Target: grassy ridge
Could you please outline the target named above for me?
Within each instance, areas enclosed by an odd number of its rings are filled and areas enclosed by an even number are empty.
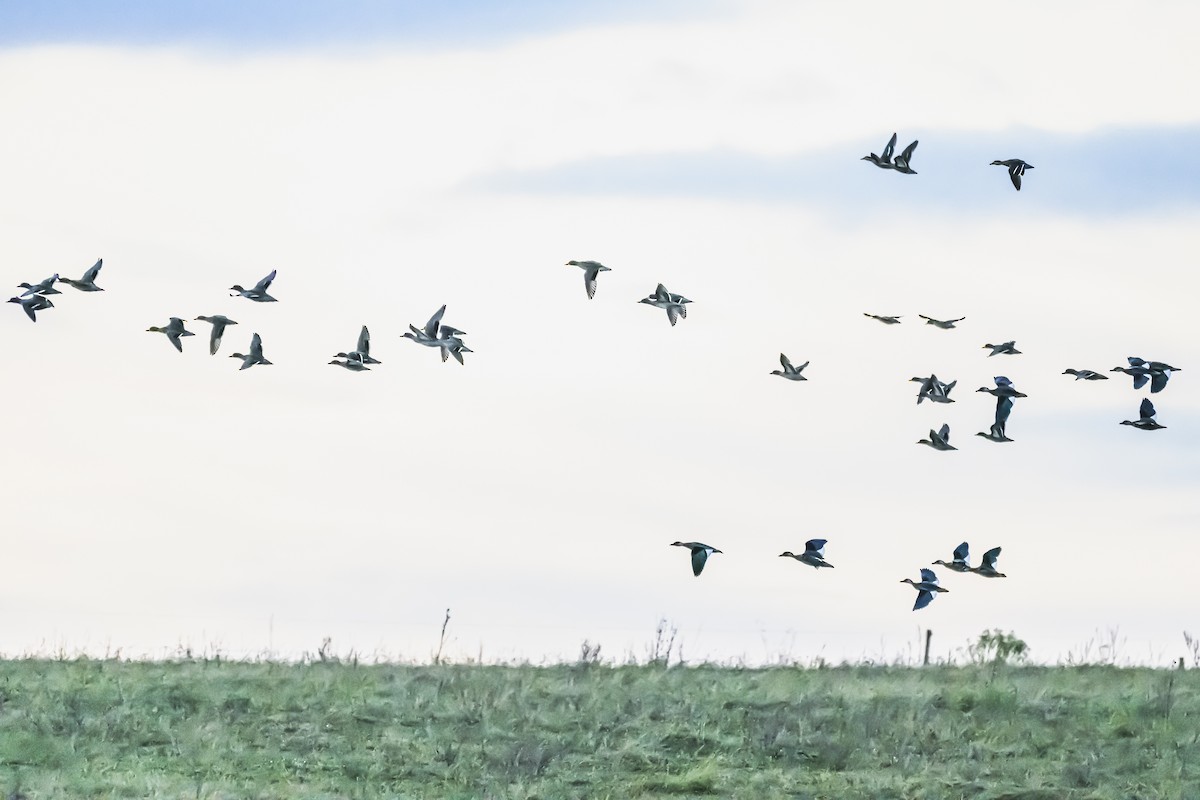
[[[25,660],[0,662],[0,790],[38,798],[162,797],[181,798],[542,798],[713,797],[878,798],[1200,798],[1200,673],[1104,667],[983,667],[774,669],[588,665],[544,667],[383,665]]]

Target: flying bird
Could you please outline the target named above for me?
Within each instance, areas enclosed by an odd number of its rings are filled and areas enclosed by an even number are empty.
[[[212,328],[209,345],[210,355],[215,355],[219,348],[226,326],[231,325],[237,325],[238,323],[224,316],[225,315],[219,315],[207,316],[202,315],[195,318],[198,321],[210,322]]]
[[[327,363],[331,365],[338,365],[350,371],[369,371],[369,367],[365,365],[361,357],[358,353],[354,353],[348,354],[339,352],[338,356],[346,360],[340,361],[336,358]]]
[[[969,572],[973,570],[969,565],[969,546],[967,542],[963,542],[954,549],[951,562],[946,562],[940,559],[933,562],[934,565],[941,565],[955,572]]]
[[[932,601],[937,593],[950,591],[939,585],[937,576],[930,568],[920,568],[921,580],[917,581],[907,578],[899,582],[911,584],[919,592],[913,607],[914,611],[924,608]]]
[[[1015,348],[1015,341],[1010,341],[999,344],[992,344],[990,343],[983,345],[983,349],[992,349],[988,355],[989,357],[1001,354],[1008,354],[1010,355],[1021,354],[1021,352]]]
[[[1156,411],[1151,401],[1147,398],[1143,398],[1139,408],[1139,419],[1133,421],[1129,420],[1124,420],[1119,424],[1126,425],[1130,425],[1141,430],[1153,430],[1164,429],[1167,427],[1161,425],[1154,419]]]
[[[878,167],[885,169],[895,169],[892,160],[893,154],[897,141],[897,133],[893,134],[882,152],[881,157],[872,152],[868,156],[864,156],[861,160],[869,161]]]
[[[805,544],[805,551],[799,555],[794,554],[790,551],[782,552],[779,557],[789,557],[818,569],[824,567],[833,568],[833,565],[824,560],[824,550],[827,543],[825,539],[808,540]]]
[[[1026,169],[1033,169],[1034,167],[1020,159],[1008,159],[1006,160],[994,160],[990,165],[999,165],[1007,168],[1012,183],[1016,190],[1021,190],[1022,178]]]
[[[18,297],[25,297],[37,294],[43,295],[56,294],[62,293],[53,287],[55,282],[59,280],[59,274],[55,273],[54,275],[36,284],[32,284],[25,282],[18,284],[18,287],[27,290]]]
[[[361,365],[372,364],[378,364],[382,362],[370,356],[370,336],[367,326],[363,325],[361,329],[356,345],[356,349],[348,353],[342,352],[337,353],[335,358],[343,358],[347,360],[357,360]]]
[[[36,322],[36,311],[43,310],[54,307],[53,302],[43,295],[38,294],[34,294],[26,297],[16,297],[10,298],[7,302],[19,304],[25,312],[32,322]]]
[[[936,450],[946,451],[958,449],[949,444],[949,433],[950,431],[948,423],[942,426],[939,431],[929,430],[929,439],[920,439],[915,443],[926,445]]]
[[[788,357],[781,353],[780,360],[783,370],[774,370],[769,374],[780,376],[791,381],[804,381],[808,379],[802,375],[803,370],[809,365],[808,360],[798,367],[794,366]]]
[[[1076,380],[1084,380],[1089,381],[1106,380],[1109,378],[1100,373],[1087,369],[1079,370],[1068,367],[1062,374],[1067,374],[1074,375]]]
[[[702,543],[696,542],[687,542],[687,543],[676,541],[670,546],[679,546],[689,548],[691,552],[691,562],[694,575],[699,576],[703,570],[709,555],[713,553],[722,553],[723,551]]]
[[[902,315],[893,316],[881,315],[877,315],[864,312],[864,316],[877,320],[886,325],[900,324]]]
[[[693,302],[681,295],[668,292],[662,283],[657,285],[656,290],[647,297],[640,299],[638,303],[644,303],[665,310],[671,325],[674,326],[679,318],[687,318],[686,304]]]
[[[465,363],[461,354],[472,352],[462,341],[461,336],[466,335],[465,331],[440,323],[447,306],[443,304],[433,315],[422,329],[409,324],[410,332],[406,332],[401,336],[422,345],[439,349],[443,363],[452,355],[461,364]]]
[[[1011,438],[1007,437],[1005,427],[1013,405],[1013,396],[998,396],[996,406],[994,422],[987,433],[977,432],[976,434],[997,443],[1012,442]]]
[[[947,384],[937,379],[936,374],[932,374],[928,378],[916,377],[910,378],[910,382],[916,382],[920,383],[917,399],[918,405],[926,399],[940,403],[951,403],[955,401],[949,398],[949,393],[958,381]]]
[[[173,346],[180,352],[183,350],[180,338],[184,336],[193,336],[193,333],[185,329],[184,323],[181,318],[171,317],[168,326],[164,327],[149,327],[146,332],[159,332],[165,334]]]
[[[593,299],[596,291],[598,274],[603,271],[611,271],[611,269],[596,261],[592,260],[579,261],[571,260],[565,264],[580,267],[584,272],[584,283],[588,298]]]
[[[237,353],[231,354],[230,358],[240,358],[243,362],[239,370],[245,370],[257,364],[266,365],[272,365],[272,363],[263,356],[261,336],[257,333],[253,333],[250,346],[250,352],[246,354]]]
[[[1149,377],[1151,386],[1150,393],[1158,393],[1166,387],[1171,372],[1181,370],[1164,362],[1154,361],[1147,361],[1138,357],[1130,357],[1126,359],[1133,369],[1146,370],[1144,374]],[[1135,388],[1141,388],[1136,385],[1135,377]]]
[[[250,289],[244,289],[241,285],[237,284],[230,286],[231,296],[241,296],[256,302],[276,302],[276,299],[267,293],[269,287],[276,276],[277,270],[272,270],[268,275],[258,282],[255,286]]]
[[[1003,578],[1007,576],[996,569],[995,565],[1001,551],[1002,547],[995,547],[985,552],[982,557],[981,564],[977,567],[970,570],[976,574],[990,578]]]
[[[94,283],[99,272],[103,265],[103,259],[98,259],[93,266],[88,269],[79,280],[75,280],[68,278],[59,278],[59,282],[69,285],[81,291],[90,292],[105,291]]]
[[[965,317],[948,320],[940,320],[918,314],[919,317],[926,320],[926,324],[932,325],[942,329],[952,329],[956,328],[956,323],[965,320]]]

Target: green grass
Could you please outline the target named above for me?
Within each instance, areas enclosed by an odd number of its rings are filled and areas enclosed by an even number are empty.
[[[1200,798],[1200,672],[1098,667],[850,667],[817,669],[630,666],[430,666],[208,662],[150,663],[79,659],[0,661],[0,797],[18,790],[32,800],[40,798],[589,798],[721,797],[742,798],[1046,798]]]

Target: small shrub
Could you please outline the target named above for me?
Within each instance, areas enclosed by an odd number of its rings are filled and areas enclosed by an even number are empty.
[[[1029,649],[1026,643],[1011,632],[1005,632],[998,630],[986,630],[980,634],[978,640],[966,649],[971,662],[978,665],[987,664],[1005,664],[1010,662],[1019,663],[1025,660],[1028,656]]]

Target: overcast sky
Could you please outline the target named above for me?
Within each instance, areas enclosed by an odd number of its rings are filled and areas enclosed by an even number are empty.
[[[642,656],[660,618],[677,626],[686,659],[891,659],[915,651],[921,626],[934,629],[935,656],[950,653],[990,627],[1013,631],[1051,663],[1117,633],[1123,659],[1164,665],[1183,653],[1183,630],[1200,635],[1193,570],[1200,557],[1200,341],[1194,329],[1200,188],[1200,106],[1188,81],[1200,71],[1200,7],[1190,3],[1100,3],[1084,16],[1068,5],[1009,4],[1001,18],[964,4],[686,3],[386,3],[7,3],[0,6],[0,257],[8,285],[79,274],[102,256],[101,294],[62,289],[35,325],[13,304],[0,314],[0,357],[7,368],[1,652],[76,651],[163,655],[180,643],[241,654],[299,655],[331,636],[334,649],[427,659],[448,606],[452,654],[490,659],[573,657],[586,637],[613,657]],[[914,614],[908,578],[967,539],[978,556],[1000,544],[1003,581],[941,572],[948,593]],[[1134,355],[1184,368],[1154,400],[1162,432],[1128,428],[1143,396],[1124,375],[1089,384],[1060,374],[1068,367],[1108,371]],[[399,337],[442,305],[473,351],[461,366]],[[207,324],[193,321],[181,355],[148,326],[219,312],[235,319],[216,358],[206,353]],[[973,390],[1007,374],[1021,390],[1003,446],[984,441],[995,400]],[[380,365],[357,375],[326,364],[367,324]],[[911,177],[861,162],[898,131],[899,149],[918,139]],[[678,326],[638,301],[660,283],[694,301]],[[912,375],[958,380],[954,405],[916,405]],[[825,537],[830,571],[776,557]],[[598,259],[610,267],[590,302],[571,259]],[[272,305],[227,296],[277,268]],[[720,547],[697,579],[676,539]],[[1018,194],[993,160],[1017,157],[1034,164]],[[801,384],[770,376],[781,352],[810,365]],[[958,452],[935,452],[914,442],[946,421]],[[254,331],[274,366],[236,369]],[[1012,339],[1024,355],[988,358],[982,344]],[[918,314],[967,319],[949,332],[922,325]],[[883,326],[862,314],[904,314],[901,326]]]

